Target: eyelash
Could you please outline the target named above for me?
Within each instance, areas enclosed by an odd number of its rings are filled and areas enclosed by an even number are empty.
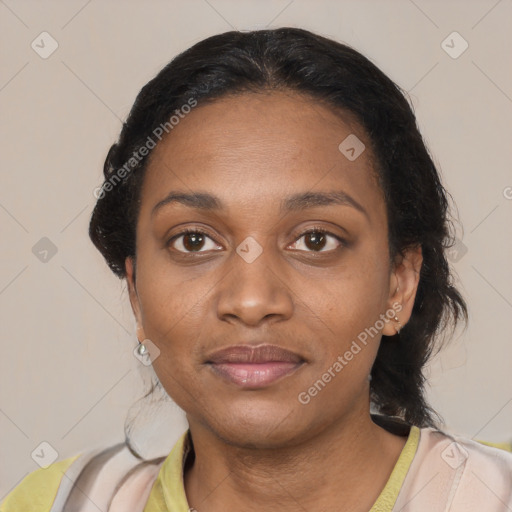
[[[346,240],[330,232],[324,228],[319,226],[314,226],[301,233],[294,241],[293,243],[295,243],[303,237],[311,233],[319,233],[333,237],[340,243],[340,246],[346,246],[347,244]],[[208,232],[200,228],[188,228],[179,232],[169,239],[166,246],[169,246],[180,237],[191,234],[200,234],[209,238],[217,243],[209,234]],[[189,252],[177,251],[183,255],[187,255],[200,254],[205,251],[196,251],[198,252],[190,251]],[[322,253],[330,253],[336,250],[336,249],[325,251],[305,251],[305,252],[321,254]]]

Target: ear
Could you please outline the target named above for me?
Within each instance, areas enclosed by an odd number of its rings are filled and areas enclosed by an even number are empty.
[[[395,310],[395,315],[399,322],[393,319],[386,323],[382,333],[387,336],[393,336],[402,328],[406,325],[411,316],[418,287],[422,263],[423,259],[421,246],[417,246],[406,250],[404,254],[398,256],[395,261],[394,268],[390,276],[390,286],[388,304],[389,308]]]
[[[142,324],[141,308],[135,282],[135,263],[133,257],[127,257],[125,261],[126,278],[130,302],[137,324],[137,338],[141,343],[146,338]]]

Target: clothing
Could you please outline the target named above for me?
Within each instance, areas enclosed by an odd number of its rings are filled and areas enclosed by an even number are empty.
[[[188,429],[176,443],[168,456],[150,461],[143,461],[133,455],[124,442],[115,446],[78,455],[53,464],[46,469],[37,470],[26,477],[0,506],[0,512],[88,512],[92,510],[108,512],[188,512],[190,506],[187,501],[183,484],[183,469],[189,455],[193,457],[193,443]],[[374,421],[393,433],[407,437],[406,443],[385,487],[369,512],[435,512],[440,511],[461,512],[499,512],[512,511],[512,454],[471,440],[449,435],[435,429],[411,427],[384,417],[373,415]],[[194,505],[201,512],[200,506]]]

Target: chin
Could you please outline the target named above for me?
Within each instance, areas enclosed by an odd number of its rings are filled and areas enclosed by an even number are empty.
[[[248,401],[242,404],[232,404],[223,416],[216,418],[218,420],[210,423],[209,428],[220,438],[228,444],[250,449],[272,449],[295,445],[306,440],[312,433],[310,425],[299,405],[294,409],[290,406],[284,407],[282,403],[263,403],[257,404]]]

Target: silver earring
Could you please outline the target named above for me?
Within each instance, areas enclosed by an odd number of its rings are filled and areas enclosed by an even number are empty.
[[[138,347],[137,350],[138,354],[141,356],[145,355],[147,351],[147,349],[146,345],[142,342],[140,342]]]

